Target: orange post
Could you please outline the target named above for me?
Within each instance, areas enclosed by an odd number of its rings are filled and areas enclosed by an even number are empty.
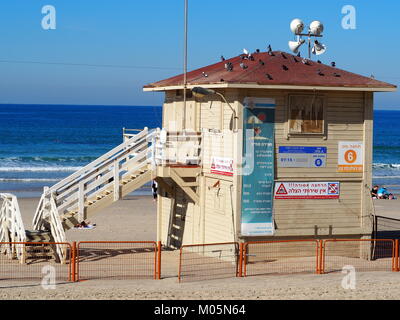
[[[246,252],[247,254],[248,243],[244,243],[243,248],[243,270],[242,274],[244,274],[241,276],[246,277],[247,273],[247,257]]]
[[[157,246],[157,270],[158,278],[156,279],[160,280],[161,278],[161,251],[162,247],[161,245],[161,241],[158,241]]]
[[[399,268],[399,241],[397,238],[395,241],[395,248],[394,261],[395,259],[394,263],[394,267],[395,265],[394,270],[395,272],[399,272],[400,271]]]
[[[182,249],[183,247],[180,248],[179,260],[178,275],[178,282],[182,281],[181,280],[181,272],[182,256]]]
[[[324,240],[319,240],[319,261],[318,274],[324,274]]]
[[[76,252],[77,248],[75,240],[72,245],[71,263],[71,274],[72,282],[76,282],[76,263],[77,257]]]
[[[244,243],[240,243],[239,258],[239,272],[238,276],[241,277],[243,276],[243,256],[244,252],[243,247],[244,249]]]

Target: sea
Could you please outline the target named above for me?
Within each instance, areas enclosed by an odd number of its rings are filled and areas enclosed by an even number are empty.
[[[14,105],[0,104],[0,193],[5,192],[13,193],[19,197],[36,197],[41,194],[44,186],[51,186],[97,158],[122,142],[122,128],[137,129],[161,127],[162,113],[162,106],[96,106],[74,105]],[[393,193],[400,195],[400,111],[375,110],[374,115],[373,184],[384,185]],[[136,192],[136,194],[151,194],[148,186]]]
[[[51,186],[76,171],[123,142],[123,128],[132,129],[154,128],[161,127],[162,111],[161,106],[95,106],[73,105],[12,105],[0,104],[0,193],[5,192],[13,193],[19,197],[38,197],[42,192],[44,186]],[[145,187],[135,193],[152,195],[150,189]]]

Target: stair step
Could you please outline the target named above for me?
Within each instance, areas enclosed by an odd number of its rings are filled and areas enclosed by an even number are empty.
[[[26,241],[29,242],[51,242],[52,238],[51,233],[50,231],[46,231],[30,230],[26,230]]]
[[[129,180],[124,180],[121,182],[123,186],[124,185],[125,185],[133,181],[135,179],[127,179]]]
[[[65,231],[71,229],[76,225],[80,223],[77,218],[77,214],[67,214],[66,216],[65,214],[62,224]]]
[[[25,247],[26,257],[27,261],[29,258],[30,260],[35,259],[43,259],[48,261],[49,260],[54,259],[54,247],[53,249],[50,245],[42,244],[35,244],[31,245],[26,245]]]

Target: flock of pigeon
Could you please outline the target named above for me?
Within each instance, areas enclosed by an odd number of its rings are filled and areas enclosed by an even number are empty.
[[[248,68],[244,60],[255,61],[253,54],[246,49],[243,49],[243,54],[240,56],[242,60],[243,61],[239,64],[240,68],[244,70]],[[226,62],[225,64],[225,68],[228,72],[233,71],[234,65],[230,62]],[[310,65],[310,61],[307,59],[303,58],[302,59],[299,51],[296,57],[301,58],[301,62],[306,65]],[[267,50],[267,51],[270,56],[274,56],[275,55],[273,51],[272,50],[271,45],[268,45]],[[319,69],[318,68],[317,72],[320,76],[324,76],[324,73]],[[286,71],[290,70],[289,69],[286,65],[282,65],[282,69]],[[264,60],[263,62],[260,58],[258,62],[261,66],[265,65]],[[273,80],[272,76],[271,75],[267,73],[266,76],[269,80]],[[331,67],[336,67],[336,63],[335,62],[331,62]],[[226,61],[225,57],[221,55],[221,61]],[[340,74],[336,73],[334,73],[335,78],[336,77],[340,77]],[[260,53],[260,49],[256,49],[255,53]],[[208,77],[208,76],[204,71],[203,74],[204,77]],[[285,53],[281,53],[283,57],[287,59],[287,57],[283,54]],[[317,63],[321,64],[322,62],[318,59]],[[297,63],[299,61],[295,58],[294,58]]]

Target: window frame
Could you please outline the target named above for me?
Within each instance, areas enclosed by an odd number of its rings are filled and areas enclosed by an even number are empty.
[[[327,135],[327,112],[326,95],[322,94],[309,94],[303,93],[305,94],[287,94],[286,121],[286,126],[287,138],[294,137],[322,137],[326,139]],[[322,99],[322,132],[318,133],[312,133],[302,132],[300,133],[290,132],[291,108],[291,102],[294,97],[305,97],[312,98],[314,97]]]

